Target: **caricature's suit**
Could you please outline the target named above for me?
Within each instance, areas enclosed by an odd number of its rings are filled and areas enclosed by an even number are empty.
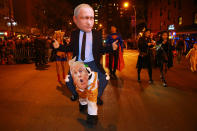
[[[105,46],[104,48],[102,40],[102,35],[100,31],[92,30],[92,53],[94,60],[90,62],[83,62],[86,64],[90,67],[92,71],[97,72],[98,72],[99,87],[98,88],[98,97],[101,97],[104,90],[107,85],[108,81],[107,79],[106,81],[106,73],[103,67],[100,63],[101,57],[104,53],[107,53],[113,51],[112,46]],[[74,30],[71,35],[71,39],[70,46],[68,46],[68,50],[70,50],[73,54],[73,59],[74,57],[78,58],[75,60],[78,60],[79,54],[79,44],[80,30]],[[73,81],[72,77],[69,77],[69,82],[66,82],[66,84],[71,91],[72,91],[73,95],[77,95],[76,89],[74,85],[73,86]]]

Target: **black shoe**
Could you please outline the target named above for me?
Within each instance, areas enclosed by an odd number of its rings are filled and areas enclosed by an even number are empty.
[[[153,80],[149,80],[149,84],[153,84]]]
[[[139,76],[138,77],[138,81],[137,79],[138,83],[141,83],[141,80]]]
[[[101,98],[97,98],[97,105],[103,105],[103,100],[102,102]]]
[[[167,83],[165,81],[163,84],[163,87],[167,87]]]
[[[163,80],[163,87],[167,87],[167,84],[165,80]]]
[[[96,125],[98,121],[98,116],[96,115],[90,115],[88,114],[87,118],[87,122],[86,120],[87,124],[92,125]]]
[[[86,113],[87,111],[87,105],[81,105],[79,102],[79,111],[82,113]]]
[[[73,95],[70,97],[71,101],[76,101],[78,99],[78,95]]]

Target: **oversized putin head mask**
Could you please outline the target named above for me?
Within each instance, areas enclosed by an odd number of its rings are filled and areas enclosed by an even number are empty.
[[[94,25],[94,13],[93,9],[90,5],[86,4],[81,4],[77,6],[74,11],[74,15],[73,18],[74,22],[79,29],[85,32],[91,32],[92,29]]]

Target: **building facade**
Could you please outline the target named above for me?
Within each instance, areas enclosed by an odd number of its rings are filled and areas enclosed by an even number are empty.
[[[0,31],[5,31],[9,30],[9,24],[11,19],[14,19],[13,8],[12,4],[12,0],[0,0]]]
[[[163,30],[172,30],[178,33],[195,33],[197,30],[197,1],[195,0],[149,0],[147,10],[148,8],[147,15],[147,25],[152,31],[156,33]]]
[[[143,25],[145,25],[147,19],[146,18],[146,10],[147,10],[145,2],[147,1],[143,0],[127,0],[123,1],[119,0],[101,0],[98,2],[99,1],[95,1],[92,3],[91,4],[94,9],[95,15],[95,28],[98,29],[102,28],[104,30],[105,34],[109,34],[110,32],[110,27],[113,25],[115,25],[120,33],[121,33],[123,38],[126,39],[133,37],[134,37],[135,28],[137,27],[137,33],[138,31],[138,27],[140,27],[141,24],[144,23]],[[125,8],[124,3],[126,3],[128,4]],[[135,21],[135,12],[136,14],[136,24]],[[139,28],[139,30],[143,29],[141,28]]]

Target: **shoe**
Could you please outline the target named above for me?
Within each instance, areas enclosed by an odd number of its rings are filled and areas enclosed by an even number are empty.
[[[149,80],[149,84],[153,84],[153,80]]]
[[[81,105],[79,102],[79,111],[82,113],[86,113],[87,111],[87,105]]]
[[[138,81],[137,79],[138,83],[141,83],[141,81],[138,77]]]
[[[103,105],[103,100],[102,102],[101,98],[97,98],[97,105]]]
[[[96,125],[98,122],[98,116],[96,115],[90,115],[88,114],[87,118],[87,122],[86,120],[87,124],[92,125]]]
[[[76,101],[78,99],[78,95],[72,95],[70,99],[72,100],[70,101]]]
[[[167,87],[167,83],[165,81],[163,84],[163,87]]]

